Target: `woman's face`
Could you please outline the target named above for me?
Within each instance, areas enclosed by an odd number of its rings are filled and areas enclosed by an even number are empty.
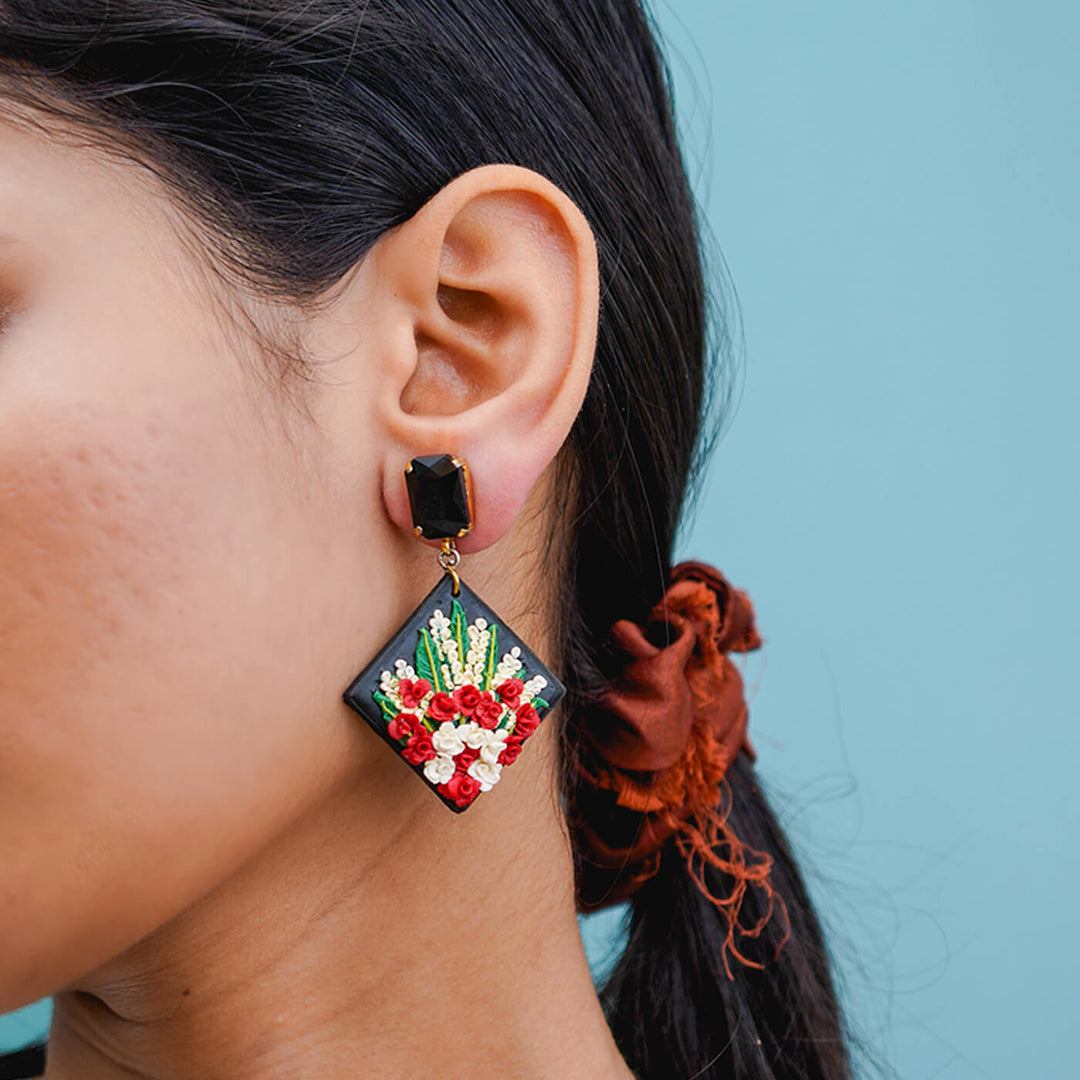
[[[337,783],[365,769],[381,750],[339,699],[342,691],[405,613],[385,600],[393,586],[394,530],[371,509],[379,504],[378,476],[364,464],[371,454],[362,348],[324,320],[322,347],[344,358],[310,394],[311,419],[302,419],[259,372],[262,361],[215,300],[214,283],[179,237],[177,213],[147,172],[62,143],[24,125],[0,122],[0,965],[0,1012],[35,999],[100,964],[198,898]]]

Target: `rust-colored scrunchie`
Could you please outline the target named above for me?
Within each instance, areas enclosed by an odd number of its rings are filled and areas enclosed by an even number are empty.
[[[727,652],[748,652],[761,646],[750,599],[707,563],[686,560],[671,569],[669,586],[643,626],[624,619],[612,624],[612,640],[627,656],[625,667],[584,722],[577,768],[575,831],[579,853],[578,909],[587,912],[624,900],[658,871],[663,848],[670,842],[677,847],[702,893],[723,913],[728,926],[723,962],[730,979],[729,952],[747,966],[762,967],[740,952],[737,939],[759,936],[777,906],[788,911],[770,883],[772,857],[742,844],[729,826],[730,791],[724,775],[741,749],[756,757],[747,735],[748,713],[741,676]],[[766,898],[763,917],[746,927],[738,921],[741,902],[751,885],[762,890]],[[734,884],[729,896],[714,896],[704,879],[706,863],[729,875]]]

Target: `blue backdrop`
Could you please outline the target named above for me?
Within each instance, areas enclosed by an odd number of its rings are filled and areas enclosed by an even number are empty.
[[[678,554],[712,560],[754,599],[767,645],[749,665],[752,723],[762,775],[773,785],[834,938],[850,1013],[872,1046],[907,1080],[1073,1076],[1066,1052],[1077,998],[1071,976],[1080,958],[1070,901],[1080,883],[1075,853],[1078,653],[1077,488],[1080,373],[1073,327],[1080,285],[1079,6],[1060,0],[910,0],[906,3],[673,0],[656,8],[668,41],[695,182],[737,288],[745,335],[745,375],[738,409],[713,463],[704,500]],[[47,1027],[48,1002],[0,1021],[0,1045],[23,1041]],[[585,937],[597,968],[610,952],[618,913],[586,920]]]

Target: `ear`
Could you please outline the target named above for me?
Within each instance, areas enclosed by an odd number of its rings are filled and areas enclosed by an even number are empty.
[[[447,452],[467,461],[472,481],[475,525],[457,544],[462,553],[480,550],[506,534],[518,516],[533,485],[562,446],[582,405],[590,377],[596,341],[599,303],[598,257],[593,234],[582,212],[562,190],[541,175],[519,166],[497,164],[474,168],[446,185],[408,221],[381,239],[373,250],[379,302],[387,312],[375,412],[385,447],[382,476],[385,505],[392,520],[413,538],[404,467],[413,456]]]

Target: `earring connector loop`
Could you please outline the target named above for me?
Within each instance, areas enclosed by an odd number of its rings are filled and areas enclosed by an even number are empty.
[[[460,561],[461,556],[455,545],[454,538],[444,538],[442,542],[442,549],[438,555],[438,561],[443,570],[450,575],[453,581],[453,587],[452,594],[455,596],[459,595],[460,585],[460,578],[455,569]]]

